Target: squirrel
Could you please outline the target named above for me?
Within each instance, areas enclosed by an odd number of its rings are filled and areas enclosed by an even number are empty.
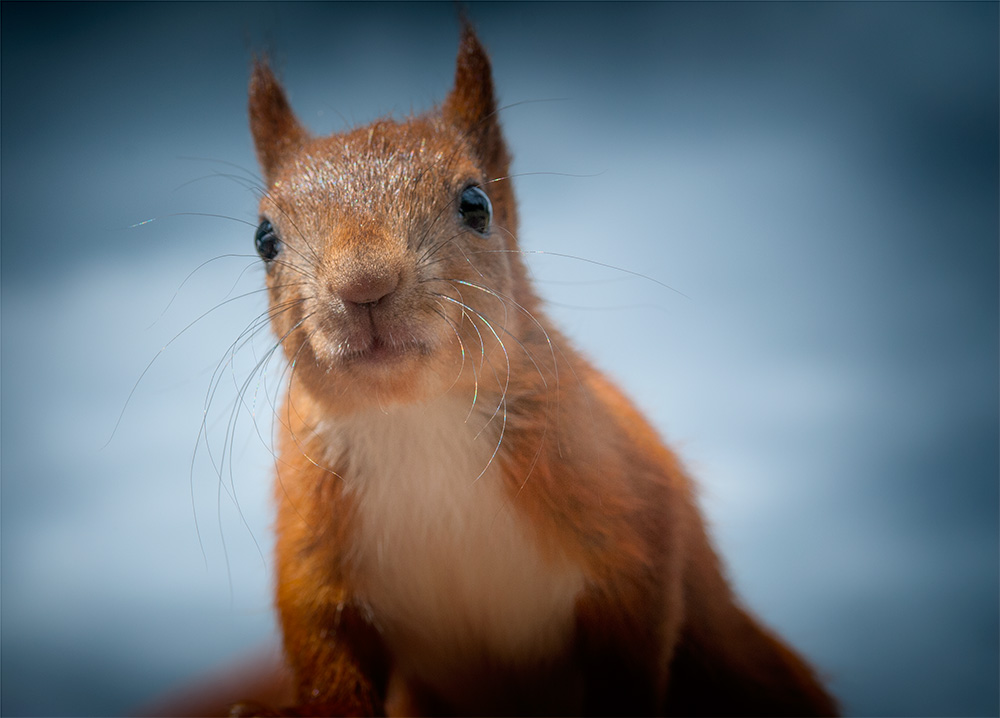
[[[308,715],[528,714],[833,715],[838,707],[804,660],[742,608],[724,576],[683,466],[636,407],[551,324],[528,277],[518,244],[517,209],[488,54],[467,21],[461,31],[453,88],[438,109],[399,121],[387,118],[329,137],[315,137],[299,122],[266,59],[255,61],[249,91],[249,121],[264,183],[254,244],[264,264],[273,332],[288,361],[287,395],[277,415],[276,502],[276,603],[294,695],[293,705],[238,704],[233,714]]]

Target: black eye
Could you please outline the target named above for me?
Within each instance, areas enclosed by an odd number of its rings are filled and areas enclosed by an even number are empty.
[[[460,196],[459,213],[463,222],[466,226],[480,234],[486,234],[490,226],[492,215],[492,206],[488,197],[482,189],[474,185],[466,188]]]
[[[256,231],[255,236],[255,242],[256,250],[263,260],[270,261],[274,259],[279,253],[281,243],[273,227],[269,221],[265,219],[261,222]]]

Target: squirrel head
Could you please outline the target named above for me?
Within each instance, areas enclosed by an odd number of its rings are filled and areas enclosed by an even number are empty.
[[[332,411],[348,412],[417,401],[466,387],[477,392],[502,380],[512,359],[504,348],[535,303],[517,247],[516,210],[509,175],[510,158],[501,132],[489,57],[468,24],[462,32],[453,87],[439,109],[400,121],[388,118],[326,137],[313,137],[296,118],[282,88],[265,60],[254,64],[249,93],[250,125],[264,181],[255,242],[266,268],[272,326],[291,364],[292,382]]]

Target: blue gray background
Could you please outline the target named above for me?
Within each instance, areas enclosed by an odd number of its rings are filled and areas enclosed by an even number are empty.
[[[752,608],[812,658],[853,715],[997,715],[998,706],[998,12],[996,3],[474,4],[468,9],[493,57],[522,209],[522,245],[537,278],[560,325],[637,399],[701,481],[702,502],[738,589]],[[269,48],[301,119],[317,131],[430,108],[450,87],[458,29],[454,5],[2,4],[2,713],[7,714],[118,714],[275,640],[270,606],[269,405],[279,388],[277,363],[234,400],[270,343],[266,332],[232,352],[231,345],[265,308],[252,244],[256,203],[243,178],[256,170],[245,115],[245,89],[252,52]],[[648,275],[652,280],[561,254]]]

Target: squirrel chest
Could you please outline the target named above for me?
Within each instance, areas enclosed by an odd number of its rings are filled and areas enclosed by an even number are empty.
[[[357,506],[357,526],[348,558],[358,578],[358,598],[370,608],[372,618],[402,670],[444,691],[470,668],[481,674],[483,660],[518,665],[547,662],[565,652],[572,636],[574,603],[584,583],[580,569],[566,560],[556,562],[540,553],[531,525],[518,513],[502,480],[496,454],[503,416],[477,411],[470,414],[468,403],[447,397],[423,407],[394,407],[386,413],[375,410],[323,428],[332,451],[331,462],[345,467],[346,490]]]

